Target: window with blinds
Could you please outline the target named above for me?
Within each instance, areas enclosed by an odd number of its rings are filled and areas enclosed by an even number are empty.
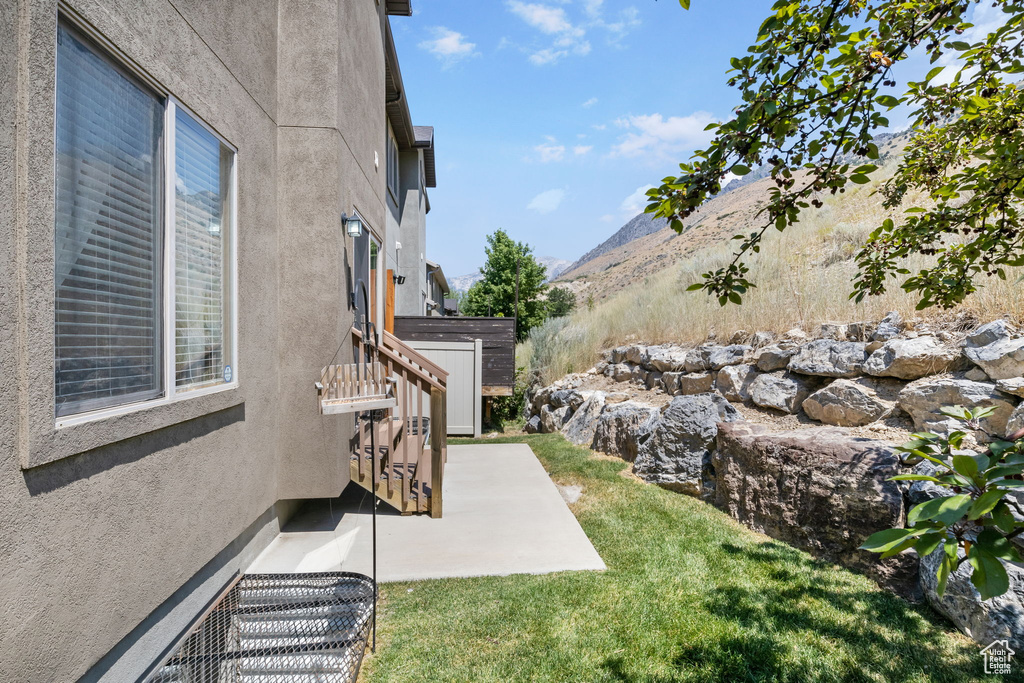
[[[224,369],[227,301],[224,276],[229,232],[221,228],[230,217],[231,151],[194,118],[179,110],[176,117],[175,146],[175,342],[176,386],[182,389],[194,389],[223,381]]]
[[[85,41],[62,25],[58,28],[56,98],[55,387],[57,416],[155,397],[162,393],[161,345],[162,250],[161,139],[164,106],[159,98],[106,60]]]
[[[148,88],[62,20],[58,26],[56,124],[55,320],[55,383],[56,415],[60,417],[147,400],[170,400],[180,393],[232,383],[232,264],[234,151],[181,106]]]

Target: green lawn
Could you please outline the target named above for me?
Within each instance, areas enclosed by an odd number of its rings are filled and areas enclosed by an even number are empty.
[[[485,441],[529,443],[556,483],[583,485],[584,494],[572,509],[607,565],[608,571],[442,580],[382,585],[378,654],[366,659],[363,681],[629,682],[710,681],[982,681],[979,648],[925,608],[913,606],[877,588],[870,579],[813,559],[805,553],[752,532],[708,504],[621,476],[625,463],[595,456],[564,441],[560,434]]]

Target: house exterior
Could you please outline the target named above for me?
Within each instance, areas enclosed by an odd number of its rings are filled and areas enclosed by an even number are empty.
[[[389,18],[412,14],[409,0],[224,0],[151,0],[146,2],[21,0],[0,4],[0,510],[0,681],[130,681],[144,675],[210,602],[267,545],[302,499],[338,496],[349,482],[354,420],[318,414],[314,381],[338,353],[351,353],[354,293],[368,300],[371,318],[384,321],[387,287],[383,266],[421,252],[427,188],[433,186],[433,137],[410,126]],[[388,178],[389,140],[396,140],[405,196],[392,196]],[[346,235],[341,215],[362,221],[361,236]]]
[[[427,315],[439,316],[450,315],[445,298],[450,292],[450,287],[440,265],[427,260],[426,267],[427,276],[426,281],[427,302],[426,300]]]

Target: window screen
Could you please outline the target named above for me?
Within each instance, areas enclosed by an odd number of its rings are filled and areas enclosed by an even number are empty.
[[[175,139],[175,326],[176,386],[180,388],[197,388],[225,381],[225,359],[231,359],[226,350],[228,326],[227,274],[224,265],[229,262],[229,244],[230,196],[233,153],[200,123],[179,108],[176,112]]]
[[[58,27],[56,115],[55,329],[55,391],[57,416],[161,395],[161,256],[162,252],[161,149],[163,105],[160,99],[107,61],[81,38],[63,26]]]

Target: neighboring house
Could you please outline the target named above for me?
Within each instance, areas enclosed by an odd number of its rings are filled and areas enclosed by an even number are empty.
[[[426,305],[427,315],[438,316],[449,315],[445,305],[445,296],[450,293],[450,288],[440,265],[427,260],[426,265],[426,290],[427,296]]]
[[[336,497],[354,477],[349,455],[362,437],[351,415],[320,415],[314,384],[334,358],[351,363],[355,297],[382,328],[388,289],[381,254],[394,259],[395,228],[421,253],[427,189],[434,184],[432,137],[411,127],[387,15],[410,15],[409,0],[342,0],[320,4],[261,0],[118,2],[25,0],[0,3],[0,444],[0,681],[134,680],[143,674],[237,573],[244,571],[303,499]],[[402,191],[392,197],[388,140],[396,141]],[[391,355],[406,376],[425,375],[412,352]],[[443,395],[445,374],[437,368],[417,386]],[[360,236],[347,235],[341,215],[362,220]],[[424,450],[438,454],[440,440]]]

